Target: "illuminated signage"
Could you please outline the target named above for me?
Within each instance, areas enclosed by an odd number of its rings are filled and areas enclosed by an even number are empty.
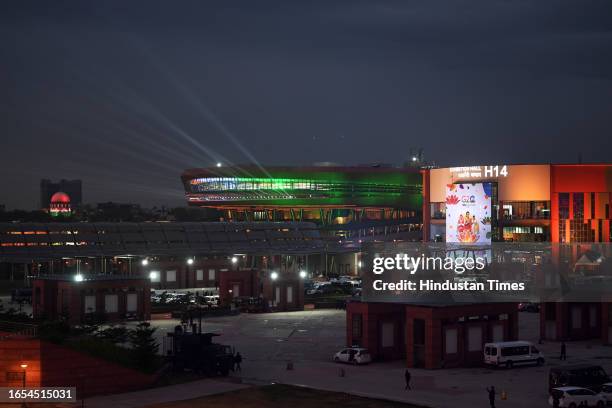
[[[475,184],[449,184],[446,188],[446,241],[453,243],[491,243],[491,183],[477,183]]]
[[[451,167],[450,171],[454,177],[462,179],[484,179],[489,178],[508,177],[508,165],[492,165],[490,166],[478,166],[456,167]]]

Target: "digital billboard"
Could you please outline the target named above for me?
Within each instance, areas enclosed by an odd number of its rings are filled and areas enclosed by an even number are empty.
[[[446,241],[452,243],[478,243],[489,244],[491,240],[491,183],[476,183],[474,184],[447,184],[446,189]]]

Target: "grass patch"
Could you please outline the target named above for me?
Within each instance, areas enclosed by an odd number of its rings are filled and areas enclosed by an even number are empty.
[[[325,391],[302,387],[280,384],[275,384],[235,391],[189,400],[151,405],[146,408],[183,408],[200,407],[231,408],[235,407],[246,408],[310,408],[314,407],[321,408],[422,408],[425,407],[404,403],[356,396],[345,393]]]

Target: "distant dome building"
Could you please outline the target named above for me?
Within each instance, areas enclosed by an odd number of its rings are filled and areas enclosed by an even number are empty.
[[[67,193],[61,192],[56,192],[51,196],[50,203],[49,211],[52,216],[69,215],[71,214],[71,203],[70,198]]]

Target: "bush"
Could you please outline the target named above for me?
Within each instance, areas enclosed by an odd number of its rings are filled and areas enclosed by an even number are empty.
[[[147,371],[152,369],[152,363],[156,360],[159,347],[153,335],[157,328],[152,328],[148,322],[140,322],[136,328],[130,331],[130,342],[134,351],[135,362],[138,368]]]

